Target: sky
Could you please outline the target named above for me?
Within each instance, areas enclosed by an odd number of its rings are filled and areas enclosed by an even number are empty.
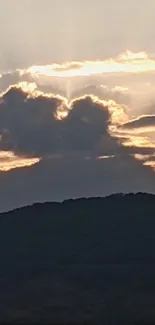
[[[155,193],[155,97],[154,93],[155,79],[155,25],[153,17],[155,10],[155,1],[127,0],[45,0],[0,0],[0,161],[0,211],[4,211],[32,203],[56,200],[61,201],[68,198],[95,196],[103,196],[118,192],[150,192]]]

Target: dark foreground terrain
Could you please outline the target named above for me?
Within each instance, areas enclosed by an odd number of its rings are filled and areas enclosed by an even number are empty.
[[[58,323],[63,324],[121,324],[126,325],[143,324],[155,324],[155,195],[140,194],[116,195],[105,198],[97,198],[72,200],[61,203],[52,203],[38,204],[0,215],[0,323],[19,324],[23,323],[52,324]]]

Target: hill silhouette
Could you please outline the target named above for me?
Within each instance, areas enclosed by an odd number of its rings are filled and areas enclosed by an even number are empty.
[[[0,323],[16,324],[21,323],[53,324],[57,323],[64,324],[155,324],[155,195],[151,194],[137,193],[139,194],[117,194],[102,198],[84,198],[65,201],[61,203],[56,202],[50,203],[37,203],[27,207],[0,214]]]

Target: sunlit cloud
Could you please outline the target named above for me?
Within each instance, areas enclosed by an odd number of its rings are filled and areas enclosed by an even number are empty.
[[[117,92],[121,92],[119,93],[124,92],[128,91],[128,87],[118,86],[114,86],[116,87],[112,88],[112,91]]]
[[[20,82],[15,86],[17,87],[21,89],[22,89],[22,91],[30,94],[33,95],[36,93],[36,95],[37,97],[37,92],[36,92],[37,90],[37,86],[35,82]]]
[[[125,147],[144,148],[149,149],[155,149],[155,142],[150,140],[150,138],[145,136],[131,135],[123,135],[116,134],[114,135],[118,137],[118,139],[120,139],[122,143]]]
[[[97,96],[89,95],[80,96],[69,101],[67,98],[38,90],[36,82],[22,82],[15,85],[11,86],[4,92],[0,96],[1,113],[4,120],[1,126],[1,150],[7,150],[0,153],[0,171],[5,171],[26,166],[30,166],[39,162],[40,158],[35,157],[44,157],[55,154],[63,154],[70,150],[79,151],[85,150],[88,151],[88,157],[94,154],[97,160],[111,159],[118,155],[121,146],[122,152],[135,153],[140,156],[134,156],[135,159],[141,161],[143,165],[153,160],[152,156],[145,156],[145,161],[140,152],[150,154],[155,148],[155,140],[148,135],[144,135],[144,131],[154,125],[154,115],[142,115],[130,121],[128,113],[128,107],[120,104],[113,100],[105,100],[101,99]],[[127,91],[122,86],[118,86],[119,91]],[[140,126],[143,130],[142,135],[139,131]],[[22,116],[18,118],[23,108]],[[21,128],[18,133],[19,124]],[[5,117],[3,111],[5,107]],[[45,144],[42,147],[41,142]],[[96,150],[91,152],[88,150]]]
[[[41,160],[38,158],[32,158],[20,157],[16,156],[13,152],[9,151],[0,151],[0,171],[6,172],[16,168],[29,167],[39,162]]]
[[[147,52],[141,51],[137,53],[133,53],[132,51],[127,50],[126,52],[119,55],[119,59],[125,61],[141,60],[144,60],[145,58],[145,61],[148,57],[146,53]]]
[[[133,155],[135,159],[140,160],[143,164],[145,166],[151,167],[154,171],[155,169],[155,154],[151,155],[144,155],[140,154],[136,154],[134,155]]]
[[[16,84],[9,86],[4,92],[0,93],[0,104],[4,103],[4,97],[12,90],[16,90],[16,89],[24,93],[25,93],[27,99],[30,98],[35,98],[53,99],[57,99],[60,104],[58,105],[57,110],[55,114],[56,119],[61,120],[66,117],[67,117],[69,110],[69,106],[68,99],[59,95],[56,95],[52,93],[46,93],[42,91],[38,90],[38,88],[35,82],[20,82]]]
[[[97,159],[99,160],[110,159],[115,158],[115,155],[110,155],[108,156],[98,156]]]
[[[155,157],[155,155],[150,155],[144,154],[146,155],[140,154],[135,154],[134,157],[139,160],[141,161],[145,161],[151,159],[149,158]]]
[[[140,116],[121,125],[119,127],[121,130],[122,132],[124,129],[125,133],[127,131],[130,133],[138,134],[142,133],[153,132],[155,131],[155,115],[143,115],[141,116]]]
[[[151,167],[155,172],[155,161],[147,161],[142,164],[145,166]]]
[[[38,90],[37,87],[36,83],[32,82],[33,83],[24,82],[20,82],[15,86],[20,89],[24,92],[28,94],[29,97],[36,98],[41,96],[45,98],[56,98],[62,100],[62,103],[64,103],[64,105],[62,104],[61,103],[58,107],[55,115],[56,119],[61,120],[62,120],[68,116],[68,114],[69,110],[67,108],[68,104],[68,100],[65,98],[59,95],[55,95],[51,93],[45,93],[41,91]]]
[[[12,89],[18,89],[25,93],[28,97],[37,98],[41,97],[49,99],[55,98],[59,100],[60,100],[60,104],[57,109],[55,116],[58,120],[60,120],[64,119],[68,116],[69,112],[72,108],[76,100],[85,100],[88,96],[92,101],[93,103],[97,103],[104,107],[107,107],[110,113],[111,117],[111,124],[114,125],[119,125],[127,122],[128,120],[128,116],[126,111],[126,107],[127,106],[118,104],[113,100],[105,100],[99,99],[99,97],[92,94],[81,96],[72,100],[68,101],[68,99],[62,96],[53,94],[51,93],[46,93],[42,91],[38,90],[37,84],[34,82],[19,82],[18,84],[10,86],[6,91],[1,93],[0,96],[0,100],[3,100],[3,97]]]
[[[73,104],[77,99],[79,100],[83,99],[83,100],[87,98],[88,96],[92,101],[93,103],[97,103],[101,105],[101,108],[103,105],[103,108],[107,107],[107,109],[110,113],[111,118],[111,122],[112,126],[115,125],[119,125],[128,121],[128,116],[126,112],[126,107],[123,105],[118,104],[113,100],[102,100],[97,97],[98,96],[90,95],[85,95],[73,100],[69,103],[69,109],[71,109],[73,105]]]
[[[27,69],[19,70],[21,75],[26,74],[30,74],[33,78],[50,77],[66,78],[99,75],[111,73],[134,73],[151,72],[155,71],[155,58],[151,58],[144,52],[132,53],[131,51],[127,51],[123,53],[116,58],[110,58],[106,60],[82,61],[73,61],[60,64],[56,63],[49,65],[41,66],[43,65],[36,65],[32,66]]]
[[[55,118],[58,120],[62,120],[65,119],[68,115],[69,114],[69,110],[67,108],[66,109],[64,105],[60,105],[57,110],[55,114]]]

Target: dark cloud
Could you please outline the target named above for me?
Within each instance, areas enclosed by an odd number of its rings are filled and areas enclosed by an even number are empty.
[[[65,121],[65,125],[67,132],[66,131],[67,138],[67,142],[71,146],[72,150],[82,150],[80,149],[89,150],[93,150],[99,143],[104,136],[108,134],[108,125],[110,117],[110,114],[108,110],[108,107],[104,107],[102,104],[94,102],[89,96],[84,98],[75,100],[72,104],[71,110],[68,117]]]
[[[111,122],[111,116],[109,107],[102,102],[91,96],[82,97],[72,101],[69,105],[65,99],[59,96],[54,96],[48,97],[44,95],[38,95],[38,97],[28,96],[28,94],[16,87],[12,87],[5,93],[1,99],[0,110],[0,132],[1,138],[0,145],[0,149],[13,151],[15,154],[27,157],[41,157],[41,161],[37,164],[30,167],[18,168],[8,172],[0,172],[0,193],[1,199],[0,206],[0,210],[7,210],[11,208],[31,203],[35,201],[60,200],[71,197],[105,195],[114,192],[146,191],[155,192],[155,174],[150,166],[143,166],[143,162],[134,157],[135,153],[142,154],[153,154],[153,149],[147,148],[137,148],[133,147],[127,148],[122,145],[122,139],[118,139],[110,135],[109,130],[109,126]],[[58,110],[61,114],[63,111],[68,112],[68,116],[62,120],[57,118]]]
[[[125,123],[118,128],[125,129],[133,129],[155,127],[155,115],[143,115],[145,116],[141,116],[126,123]]]
[[[91,151],[95,150],[102,140],[104,146],[104,136],[106,140],[110,136],[108,132],[108,126],[110,122],[110,114],[108,108],[104,106],[101,102],[96,102],[90,97],[81,98],[73,101],[70,108],[62,98],[54,96],[52,97],[47,97],[40,95],[37,97],[29,97],[21,89],[15,88],[11,88],[8,92],[3,95],[0,106],[0,127],[1,141],[0,146],[1,150],[11,150],[18,154],[24,154],[28,156],[43,156],[51,154],[58,154],[70,151]],[[68,111],[68,117],[62,120],[57,119],[56,115],[58,110],[63,110]]]
[[[134,146],[126,148],[122,145],[123,137],[119,139],[109,134],[109,127],[111,123],[111,117],[110,108],[105,101],[99,101],[97,98],[90,96],[81,97],[68,104],[63,97],[52,95],[48,97],[43,94],[36,96],[30,96],[20,88],[12,87],[2,96],[0,106],[0,137],[1,135],[0,149],[13,151],[16,155],[20,155],[28,157],[46,157],[52,155],[63,155],[75,152],[83,152],[83,156],[91,156],[115,155],[127,153],[129,154],[134,153],[148,154],[148,150],[152,153],[152,148],[134,148]],[[68,114],[66,118],[62,119],[56,117],[64,112]],[[115,109],[120,114],[119,105]]]
[[[2,137],[1,142],[1,149],[6,150],[11,150],[19,154],[24,153],[28,155],[41,155],[47,152],[51,152],[56,150],[59,146],[59,121],[55,117],[56,112],[59,106],[64,105],[61,99],[55,98],[49,98],[42,96],[35,98],[28,98],[26,93],[19,89],[15,88],[11,88],[2,98],[3,101],[0,106],[0,133]]]

